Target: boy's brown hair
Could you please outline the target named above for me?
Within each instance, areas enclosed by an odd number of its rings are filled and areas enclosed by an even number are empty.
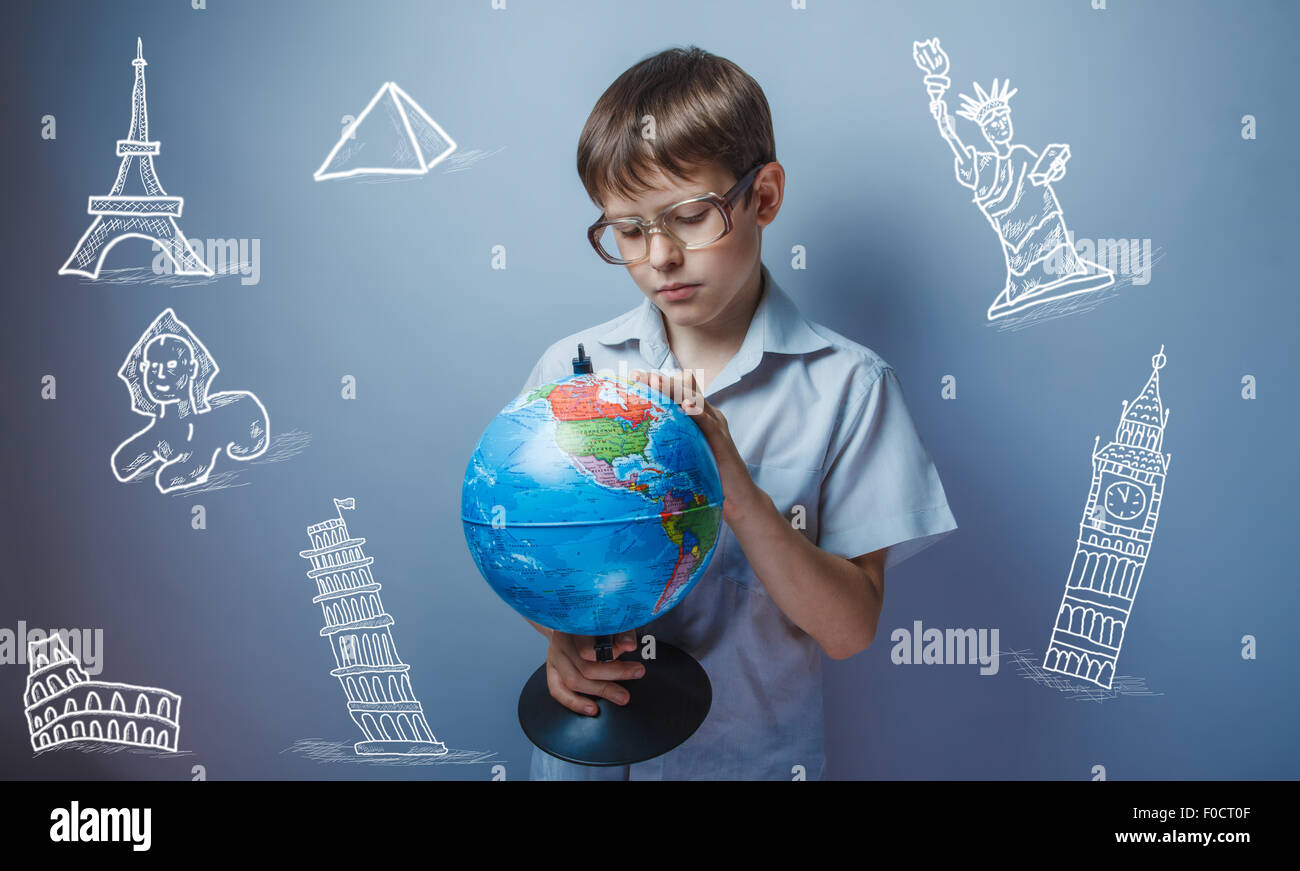
[[[655,166],[676,177],[714,162],[728,168],[738,180],[759,162],[776,160],[769,105],[759,84],[734,63],[695,46],[669,49],[641,60],[618,77],[600,97],[580,134],[577,159],[578,174],[592,201],[601,209],[604,195],[611,192],[630,199],[651,189],[641,174]],[[646,115],[653,116],[654,138],[643,137]],[[745,193],[744,206],[749,207],[753,193],[752,187]]]

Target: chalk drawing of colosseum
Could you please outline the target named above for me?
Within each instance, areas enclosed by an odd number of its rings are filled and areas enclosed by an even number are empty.
[[[39,752],[75,742],[90,742],[171,751],[178,750],[180,695],[162,689],[89,679],[80,662],[66,647],[61,636],[56,634],[48,639],[29,643],[29,671],[23,701],[33,750]]]

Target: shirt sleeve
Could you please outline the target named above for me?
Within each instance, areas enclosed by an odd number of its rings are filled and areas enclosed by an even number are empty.
[[[885,567],[889,569],[952,533],[957,527],[937,471],[905,403],[901,385],[894,370],[886,364],[875,379],[856,399],[847,403],[830,447],[820,495],[818,547],[849,559],[887,547]]]

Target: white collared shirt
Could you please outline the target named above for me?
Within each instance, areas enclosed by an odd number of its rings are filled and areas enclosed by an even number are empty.
[[[896,372],[873,351],[805,318],[763,266],[764,290],[740,349],[703,393],[725,416],[733,438],[754,479],[783,513],[821,549],[849,559],[887,547],[886,570],[956,530],[939,476],[908,411]],[[629,767],[591,768],[567,763],[533,749],[533,779],[791,779],[793,766],[802,765],[809,779],[821,779],[825,770],[820,646],[776,607],[725,522],[714,555],[703,576],[678,606],[639,631],[681,647],[703,665],[713,686],[713,704],[703,725],[683,745],[655,759]],[[679,371],[681,367],[669,348],[660,311],[647,297],[636,310],[553,343],[536,364],[523,389],[572,374],[572,360],[581,341],[596,370],[626,376],[631,369]],[[636,681],[626,682],[629,693],[636,694]]]

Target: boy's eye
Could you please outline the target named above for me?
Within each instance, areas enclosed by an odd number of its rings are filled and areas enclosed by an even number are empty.
[[[673,215],[673,220],[677,223],[693,224],[698,223],[704,219],[710,209],[706,208],[698,211],[692,214],[683,214],[679,213]]]
[[[634,238],[641,235],[641,230],[638,226],[630,224],[616,225],[616,231],[621,236],[625,238]]]

